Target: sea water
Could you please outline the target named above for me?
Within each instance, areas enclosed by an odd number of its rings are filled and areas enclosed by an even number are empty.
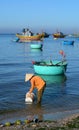
[[[40,118],[51,118],[51,112],[54,116],[54,114],[60,112],[64,112],[74,110],[78,110],[79,108],[79,39],[77,38],[71,37],[67,37],[59,39],[54,40],[52,35],[47,38],[43,39],[43,41],[22,43],[16,42],[13,40],[16,38],[15,35],[10,35],[6,34],[8,35],[0,35],[0,122],[4,122],[6,121],[19,119],[23,119],[30,115],[31,116],[37,116]],[[64,76],[49,76],[43,77],[47,79],[46,86],[42,99],[42,103],[39,105],[35,104],[37,103],[30,104],[26,104],[25,101],[25,95],[27,91],[28,91],[30,87],[30,83],[29,82],[25,83],[25,74],[28,73],[34,73],[34,71],[32,61],[45,60],[63,59],[62,58],[62,57],[59,53],[60,50],[62,50],[65,52],[67,61],[68,63],[67,70]],[[42,50],[38,49],[31,49],[30,46],[31,43],[43,44],[43,46]],[[63,40],[74,40],[74,45],[63,45]],[[34,90],[34,91],[36,95],[36,90]]]

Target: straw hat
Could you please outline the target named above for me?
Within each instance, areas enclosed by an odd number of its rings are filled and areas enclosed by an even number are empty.
[[[26,74],[25,77],[25,82],[26,82],[31,79],[34,74]]]

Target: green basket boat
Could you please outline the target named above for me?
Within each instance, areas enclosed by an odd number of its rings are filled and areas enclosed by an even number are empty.
[[[44,45],[40,44],[32,44],[29,46],[33,49],[42,49],[42,46]]]
[[[37,61],[39,62],[35,61],[33,63],[33,65],[35,73],[45,75],[58,75],[65,74],[67,67],[67,61],[66,60],[64,61],[50,61],[52,62],[48,61],[39,61],[41,62]]]

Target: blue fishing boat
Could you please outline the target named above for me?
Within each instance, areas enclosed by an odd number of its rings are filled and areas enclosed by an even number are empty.
[[[73,45],[74,43],[74,41],[69,41],[67,40],[62,43],[65,45]]]
[[[33,64],[34,69],[35,73],[45,75],[58,75],[65,74],[67,67],[67,61],[66,60],[62,61],[57,61],[59,60],[55,61],[57,60],[53,61],[34,61],[32,62]]]
[[[33,49],[42,49],[42,46],[44,45],[40,44],[30,44],[30,47]]]

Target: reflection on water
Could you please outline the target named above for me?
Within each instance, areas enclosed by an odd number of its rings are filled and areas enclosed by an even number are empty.
[[[28,104],[25,109],[23,109],[15,110],[11,112],[12,111],[7,111],[7,113],[5,113],[1,114],[0,119],[0,123],[2,121],[4,123],[8,121],[13,122],[16,120],[20,119],[23,120],[27,118],[27,119],[32,120],[36,118],[40,119],[38,120],[43,120],[44,116],[43,118],[44,109],[43,111],[41,104]]]
[[[43,114],[44,110],[42,108],[41,103],[37,104],[32,104],[27,106],[26,110],[28,111],[29,110],[30,111],[29,115],[33,116],[31,117],[36,117],[36,116],[40,119],[38,120],[43,120]]]
[[[30,49],[30,56],[34,58],[33,59],[35,58],[35,60],[40,59],[41,55],[42,57],[42,51],[44,50],[40,49]]]
[[[56,76],[52,75],[38,75],[41,77],[45,80],[47,84],[54,83],[64,83],[65,82],[67,78],[66,75],[54,75]]]
[[[37,53],[42,51],[42,49],[32,49],[31,47],[31,52],[37,52]]]

